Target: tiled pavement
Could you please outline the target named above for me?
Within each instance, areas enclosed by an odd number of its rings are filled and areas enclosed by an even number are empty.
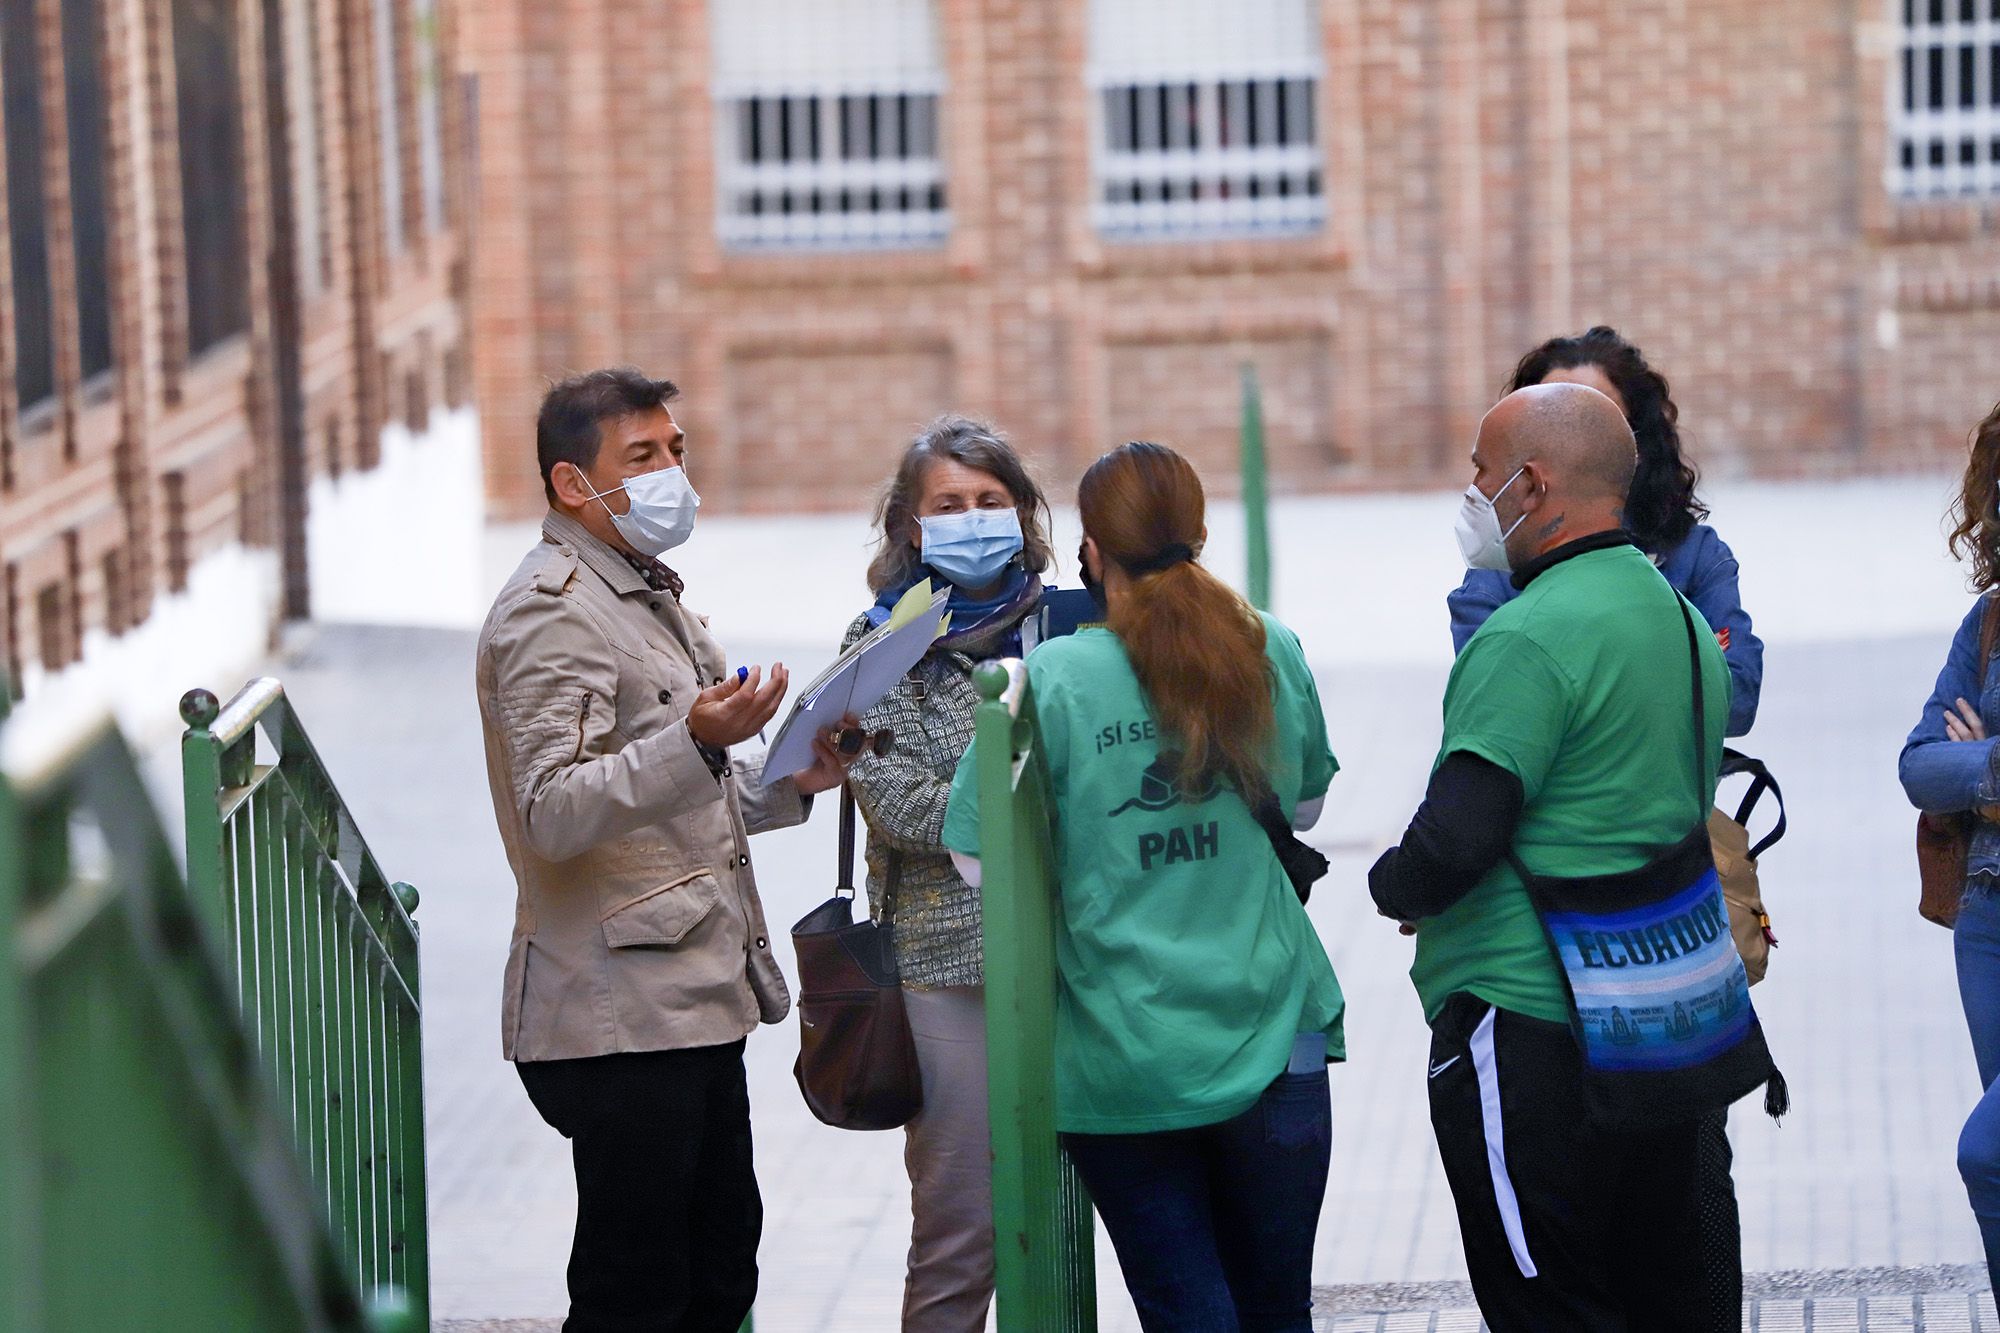
[[[1769,1285],[1775,1293],[1745,1301],[1744,1333],[1997,1333],[2000,1322],[1991,1293],[1961,1290],[1973,1280],[1971,1269],[1921,1272],[1898,1269],[1855,1274],[1780,1274],[1751,1280],[1750,1286]],[[1315,1302],[1314,1333],[1483,1333],[1484,1327],[1464,1283],[1413,1286],[1321,1288]],[[441,1333],[559,1333],[560,1319],[538,1320],[446,1320],[439,1327]],[[1844,1293],[1812,1296],[1775,1294],[1781,1290],[1824,1290]]]
[[[1944,651],[1944,637],[1771,648],[1765,706],[1750,749],[1769,760],[1791,799],[1792,834],[1766,861],[1765,889],[1783,943],[1756,998],[1793,1089],[1795,1112],[1778,1128],[1746,1106],[1733,1115],[1748,1267],[1755,1273],[1974,1264],[1980,1252],[1952,1161],[1957,1127],[1977,1088],[1951,973],[1950,939],[1916,917],[1909,814],[1893,780],[1896,749]],[[322,627],[277,668],[386,867],[423,891],[435,1307],[445,1320],[517,1320],[558,1315],[572,1199],[563,1142],[539,1123],[498,1051],[495,1008],[514,891],[491,824],[470,685],[471,636],[448,632]],[[1332,668],[1320,680],[1342,773],[1317,840],[1334,861],[1311,909],[1350,996],[1350,1065],[1335,1072],[1336,1151],[1314,1274],[1323,1285],[1462,1280],[1451,1204],[1435,1160],[1422,1094],[1423,1027],[1404,973],[1409,945],[1374,916],[1359,885],[1369,860],[1399,829],[1419,794],[1434,742],[1442,668]],[[894,1326],[908,1221],[899,1137],[826,1130],[807,1115],[790,1080],[796,1027],[787,1024],[751,1038],[750,1077],[768,1216],[759,1330],[879,1330]],[[1812,1309],[1775,1293],[1761,1303],[1755,1327],[1773,1329],[1996,1329],[1990,1305],[1972,1306],[1962,1269],[1953,1296],[1935,1285],[1905,1284],[1902,1299],[1820,1288]],[[832,883],[832,819],[760,838],[756,849],[771,921],[787,924],[822,899]],[[1327,1314],[1329,1328],[1470,1330],[1459,1296],[1441,1291],[1427,1313]],[[1134,1327],[1109,1254],[1099,1242],[1105,1329]],[[807,673],[822,650],[786,657]],[[738,644],[741,661],[773,656]]]

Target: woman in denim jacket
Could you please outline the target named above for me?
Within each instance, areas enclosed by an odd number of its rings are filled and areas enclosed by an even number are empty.
[[[1982,620],[1988,600],[2000,586],[2000,420],[1999,404],[1974,431],[1961,493],[1954,502],[1951,550],[1972,565],[1972,581],[1980,594],[1959,627],[1931,695],[1899,758],[1899,776],[1910,802],[1929,814],[1976,814],[1967,862],[1967,883],[1953,934],[1959,986],[1984,1094],[1969,1116],[1958,1143],[1958,1164],[1980,1229],[1993,1286],[2000,1290],[2000,744],[2000,675],[1978,659]]]
[[[1046,500],[1013,449],[990,425],[949,415],[930,424],[906,449],[877,513],[879,547],[867,575],[877,602],[850,625],[843,650],[885,621],[904,592],[925,577],[953,599],[951,628],[899,686],[860,719],[864,729],[889,728],[895,738],[886,753],[862,756],[848,779],[867,824],[867,889],[872,911],[881,920],[885,897],[894,920],[895,952],[921,1072],[924,1108],[906,1128],[905,1164],[910,1178],[913,1220],[901,1327],[926,1333],[981,1333],[994,1285],[980,895],[955,869],[941,838],[952,778],[972,739],[979,696],[971,675],[982,660],[1023,655],[1022,628],[1042,600],[1041,574],[1051,566]]]
[[[1638,462],[1626,505],[1625,525],[1662,574],[1706,619],[1723,649],[1733,686],[1726,735],[1747,734],[1758,710],[1764,650],[1739,599],[1737,561],[1719,535],[1703,521],[1709,512],[1694,495],[1699,475],[1681,454],[1677,410],[1664,377],[1649,366],[1640,351],[1610,327],[1596,326],[1579,337],[1553,337],[1521,360],[1505,391],[1548,382],[1580,383],[1606,394],[1624,410],[1638,445]],[[1724,1112],[1717,1112],[1702,1123],[1698,1169],[1700,1175],[1703,1267],[1707,1282],[1705,1327],[1732,1332],[1740,1327],[1742,1291],[1740,1219],[1731,1174],[1733,1159]],[[1506,572],[1474,569],[1448,598],[1455,652],[1461,651],[1494,609],[1518,594]]]

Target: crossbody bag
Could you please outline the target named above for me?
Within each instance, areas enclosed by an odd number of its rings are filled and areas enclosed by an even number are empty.
[[[1711,850],[1705,801],[1687,833],[1636,870],[1607,875],[1564,877],[1535,875],[1511,847],[1506,857],[1525,884],[1563,978],[1572,1029],[1582,1054],[1585,1104],[1597,1124],[1632,1130],[1682,1122],[1725,1107],[1762,1085],[1767,1087],[1766,1109],[1775,1116],[1785,1109],[1784,1088],[1750,999],[1748,979],[1732,934]],[[1675,595],[1686,630],[1693,689],[1692,763],[1698,799],[1707,791],[1705,703],[1696,630],[1685,600]]]

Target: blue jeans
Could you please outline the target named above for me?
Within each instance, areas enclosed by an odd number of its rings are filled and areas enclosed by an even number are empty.
[[[1120,1135],[1066,1134],[1061,1137],[1110,1235],[1142,1326],[1149,1333],[1172,1330],[1206,1333],[1309,1333],[1312,1248],[1328,1175],[1331,1140],[1329,1080],[1323,1068],[1315,1073],[1280,1075],[1248,1111],[1222,1123],[1185,1130]]]
[[[1958,1143],[1958,1163],[1981,1234],[1993,1287],[2000,1291],[2000,893],[1990,877],[1980,876],[1968,887],[1954,932],[1954,948],[1959,986],[1984,1093],[1965,1124]]]

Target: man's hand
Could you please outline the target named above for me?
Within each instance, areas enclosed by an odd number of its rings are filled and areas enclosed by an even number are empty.
[[[698,695],[686,718],[689,733],[697,742],[720,750],[755,736],[775,716],[788,688],[788,674],[782,663],[774,663],[768,680],[762,679],[762,668],[751,668],[745,678],[733,673]]]
[[[795,783],[801,795],[812,795],[838,787],[846,778],[847,770],[859,756],[859,751],[845,755],[832,742],[833,728],[820,732],[814,739],[815,763],[795,776]],[[842,725],[851,727],[857,724],[857,720],[850,715]]]
[[[1944,718],[1948,739],[1954,741],[1978,741],[1987,739],[1985,728],[1978,712],[1962,697],[1956,701],[1956,711],[1949,709],[1945,710]]]

